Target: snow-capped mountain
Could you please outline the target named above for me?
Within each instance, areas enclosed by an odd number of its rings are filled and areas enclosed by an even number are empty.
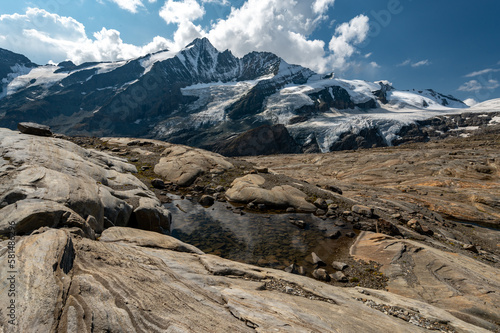
[[[36,66],[23,56],[0,50],[0,76],[3,86],[0,95],[0,126],[14,129],[19,121],[33,121],[49,125],[57,132],[74,135],[131,136],[149,137],[206,148],[214,148],[225,140],[230,140],[239,134],[263,125],[284,124],[298,144],[310,150],[330,151],[345,132],[360,133],[363,129],[374,130],[384,144],[389,144],[398,137],[398,131],[404,126],[414,121],[441,114],[462,112],[468,106],[453,97],[440,94],[432,90],[399,91],[386,81],[372,82],[339,79],[332,75],[320,75],[300,66],[289,64],[274,54],[263,52],[254,52],[238,59],[230,51],[218,52],[207,39],[197,39],[177,53],[167,50],[136,59],[116,62],[74,64],[68,61],[56,65]]]

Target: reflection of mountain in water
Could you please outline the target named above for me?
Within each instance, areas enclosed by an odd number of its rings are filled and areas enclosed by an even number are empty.
[[[321,252],[327,258],[334,252],[340,241],[328,239],[326,235],[340,229],[330,220],[324,221],[310,214],[289,214],[271,215],[246,213],[242,215],[236,214],[223,203],[215,203],[211,208],[205,208],[196,203],[189,200],[182,200],[178,197],[174,197],[174,202],[165,205],[172,213],[173,219],[171,230],[171,235],[183,241],[196,246],[205,252],[215,254],[228,259],[278,268],[282,268],[295,262],[306,266],[305,257],[312,252]],[[289,222],[290,218],[297,218],[303,220],[308,226],[304,229],[300,229]]]

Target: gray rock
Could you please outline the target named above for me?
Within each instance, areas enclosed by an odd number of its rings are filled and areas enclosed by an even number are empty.
[[[345,274],[340,271],[338,271],[330,275],[330,278],[338,282],[348,282],[348,278],[345,275]]]
[[[314,201],[314,205],[321,210],[326,210],[328,209],[328,205],[324,199],[323,198],[319,198]]]
[[[421,317],[432,318],[432,322],[445,322],[460,332],[488,332],[480,327],[465,322],[432,304],[422,302],[381,290],[370,290],[369,295],[361,295],[358,289],[337,287],[312,279],[275,270],[243,264],[204,254],[195,248],[166,235],[127,228],[111,228],[103,232],[99,241],[71,236],[66,230],[57,229],[39,230],[38,234],[16,238],[16,256],[22,264],[17,267],[16,282],[16,297],[24,302],[16,309],[17,325],[14,331],[25,332],[52,332],[79,332],[114,332],[118,328],[125,332],[145,331],[188,332],[236,332],[270,332],[287,330],[292,322],[294,332],[343,332],[348,328],[355,332],[383,332],[422,333],[428,330],[370,308],[355,298],[363,297],[378,304],[401,307],[406,311],[418,312]],[[259,288],[255,279],[270,281],[287,281],[280,290],[270,291]],[[7,262],[7,241],[0,242],[0,262]],[[9,297],[0,297],[0,308],[7,309],[10,301]],[[9,277],[8,265],[0,265],[0,276]],[[8,290],[9,282],[5,277],[0,283],[1,290]],[[298,296],[304,290],[323,298]],[[7,323],[6,311],[1,311],[0,318],[1,323]],[[497,293],[483,294],[482,299],[495,298]],[[486,265],[488,272],[494,270]]]
[[[325,210],[319,209],[317,210],[316,210],[315,214],[319,216],[322,216],[327,214],[327,212]]]
[[[192,185],[199,175],[206,173],[209,174],[212,169],[230,170],[235,166],[221,155],[199,149],[191,148],[186,146],[172,145],[165,149],[159,162],[154,169],[155,173],[165,179],[172,182],[177,185],[185,187]]]
[[[373,209],[369,207],[361,205],[353,205],[351,209],[353,212],[369,218],[371,218],[373,215]]]
[[[312,204],[306,201],[307,195],[298,189],[289,185],[276,186],[271,189],[267,189],[263,187],[266,181],[261,175],[251,174],[234,180],[230,189],[226,191],[226,198],[230,201],[241,203],[253,202],[256,204],[263,204],[267,206],[282,208],[293,207],[298,210],[312,212],[316,211],[316,207]]]
[[[152,186],[157,189],[163,189],[165,188],[165,184],[163,180],[156,178],[158,179],[153,179],[151,182]]]
[[[319,266],[326,266],[325,262],[314,252],[311,253],[312,262],[314,265]]]
[[[126,160],[103,153],[84,149],[68,141],[54,138],[24,135],[5,129],[0,129],[0,161],[9,160],[8,165],[0,164],[0,170],[5,176],[0,184],[0,216],[6,216],[10,205],[15,204],[19,207],[33,206],[32,213],[39,214],[33,226],[28,227],[21,222],[23,233],[40,225],[55,227],[71,224],[64,224],[63,214],[68,210],[79,216],[78,223],[72,223],[76,227],[85,228],[84,232],[90,237],[89,227],[96,233],[101,233],[106,226],[127,226],[131,221],[132,213],[135,209],[138,216],[148,210],[153,214],[158,214],[159,226],[169,229],[165,219],[170,214],[162,208],[157,208],[162,204],[151,191],[141,181],[131,174],[137,172],[136,166],[128,164]],[[16,210],[20,221],[28,216],[20,210]],[[124,187],[131,188],[127,191],[115,189]],[[42,207],[48,208],[44,216]],[[146,209],[143,203],[149,201]],[[41,204],[32,205],[38,200]],[[63,205],[57,207],[53,204]]]
[[[313,271],[313,277],[318,280],[328,282],[331,280],[330,276],[325,269],[320,268]]]
[[[159,201],[149,198],[141,198],[139,203],[139,207],[134,210],[131,219],[131,225],[143,230],[154,231],[162,233],[170,233],[171,213],[160,204]]]
[[[305,229],[306,225],[306,222],[302,220],[290,219],[290,223],[302,229]]]
[[[20,132],[24,134],[34,135],[38,136],[51,137],[53,134],[49,126],[47,126],[35,123],[29,122],[21,122],[23,123],[18,123],[17,127]]]
[[[340,271],[342,271],[348,267],[348,265],[344,263],[336,261],[332,262],[332,267],[337,270]]]
[[[208,195],[204,195],[200,198],[199,202],[201,205],[206,207],[211,206],[214,204],[215,200],[216,199],[212,196]]]

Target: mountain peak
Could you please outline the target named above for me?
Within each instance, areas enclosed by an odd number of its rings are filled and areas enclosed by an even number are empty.
[[[202,49],[206,49],[217,50],[209,40],[208,38],[204,37],[202,38],[197,38],[192,42],[188,45],[187,45],[185,49],[190,49],[188,48],[196,47]]]

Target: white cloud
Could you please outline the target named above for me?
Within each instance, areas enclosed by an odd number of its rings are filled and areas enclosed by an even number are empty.
[[[313,4],[312,3],[313,12],[316,14],[324,14],[328,9],[328,8],[334,4],[335,0],[315,0]]]
[[[414,68],[431,65],[431,62],[427,59],[416,62],[412,62],[412,60],[410,59],[408,59],[397,65],[395,66],[399,67],[410,66]]]
[[[466,105],[471,107],[479,103],[474,99],[473,98],[469,98],[463,101]]]
[[[406,66],[407,66],[411,64],[411,60],[409,59],[406,60],[401,63],[395,66],[399,67]]]
[[[329,48],[333,53],[330,58],[333,62],[333,66],[337,68],[344,67],[348,58],[349,58],[355,53],[355,45],[362,43],[366,39],[369,29],[369,20],[367,16],[359,15],[351,20],[349,23],[344,23],[337,27],[335,31],[335,34],[332,38],[329,44]]]
[[[205,35],[220,50],[230,49],[237,56],[242,56],[253,51],[265,51],[272,52],[282,57],[289,63],[299,64],[320,72],[332,70],[334,65],[329,53],[325,48],[325,41],[310,38],[311,33],[327,18],[322,14],[315,13],[314,4],[316,3],[316,9],[320,11],[320,3],[316,1],[274,0],[263,1],[259,0],[248,0],[239,8],[232,8],[229,15],[215,23]],[[333,4],[333,1],[325,1],[324,6]]]
[[[132,13],[137,13],[138,9],[139,8],[144,7],[142,0],[109,0],[117,4],[119,7]],[[150,0],[149,2],[155,2]]]
[[[37,49],[36,56],[30,56],[31,60],[37,63],[43,64],[47,63],[48,59],[58,62],[69,59],[78,64],[89,61],[111,61],[127,59],[137,57],[167,48],[171,43],[164,38],[156,36],[148,45],[140,46],[124,43],[120,36],[120,31],[104,28],[94,34],[92,39],[87,36],[84,25],[72,18],[60,16],[37,8],[28,8],[25,14],[0,15],[0,30],[4,35],[5,39],[0,39],[0,46],[15,52],[27,55],[36,54],[32,51]]]
[[[410,65],[415,68],[416,67],[427,66],[431,64],[431,62],[430,61],[426,59],[427,60],[423,60],[412,64]]]
[[[380,68],[381,66],[375,62],[370,62],[370,65],[374,68]]]
[[[476,80],[472,80],[465,83],[458,88],[459,91],[466,91],[468,92],[473,91],[477,91],[482,89],[482,85]]]
[[[483,75],[496,72],[500,72],[500,69],[487,68],[487,69],[482,70],[473,72],[466,75],[464,76],[467,77],[474,77]]]
[[[360,66],[349,59],[356,54],[365,59],[356,46],[365,39],[368,31],[368,17],[361,15],[348,22],[338,25],[329,44],[322,40],[311,38],[311,34],[323,23],[330,21],[326,14],[327,9],[334,4],[334,0],[247,0],[238,8],[231,7],[230,13],[214,22],[207,28],[193,23],[205,16],[204,4],[227,5],[231,3],[227,0],[165,0],[159,14],[167,24],[176,24],[176,30],[171,38],[156,37],[148,45],[140,46],[124,43],[118,30],[104,28],[96,33],[86,31],[85,26],[71,17],[65,17],[35,8],[28,9],[25,14],[0,15],[0,46],[22,54],[29,55],[32,61],[43,64],[50,60],[57,62],[68,59],[78,63],[89,61],[111,61],[131,58],[164,49],[179,50],[197,37],[208,37],[215,47],[221,50],[230,49],[235,55],[240,57],[252,51],[266,51],[275,53],[290,63],[302,65],[318,72],[341,71],[354,66]],[[112,1],[132,12],[141,9],[148,2],[154,2],[158,0],[105,0]],[[372,65],[365,61],[365,67],[374,69]]]
[[[482,82],[480,82],[476,80],[471,80],[465,83],[458,88],[459,91],[463,91],[468,92],[484,90],[493,90],[499,87],[500,87],[500,84],[498,80],[490,79],[490,80]]]
[[[368,53],[363,56],[366,58],[368,58],[372,56],[372,53]]]
[[[204,8],[195,0],[180,0],[182,1],[167,0],[161,9],[159,14],[168,24],[175,23],[179,23],[190,22],[198,19],[203,17],[205,13]]]

